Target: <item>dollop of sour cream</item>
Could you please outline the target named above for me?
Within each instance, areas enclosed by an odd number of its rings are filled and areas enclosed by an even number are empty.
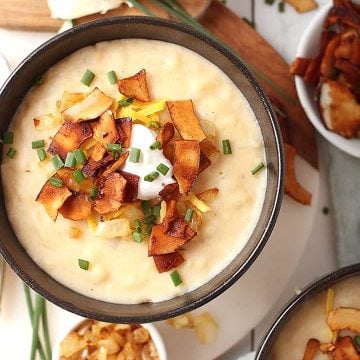
[[[173,168],[171,163],[164,155],[162,150],[151,150],[150,147],[156,140],[156,133],[144,126],[139,124],[134,124],[132,128],[130,147],[137,148],[141,150],[140,158],[138,163],[133,163],[128,158],[122,170],[129,173],[139,176],[138,195],[138,199],[147,200],[155,198],[159,196],[159,192],[163,189],[165,185],[176,182],[173,178]],[[145,176],[157,170],[156,169],[159,164],[164,164],[170,169],[165,176],[160,173],[158,178],[151,182],[143,180]]]

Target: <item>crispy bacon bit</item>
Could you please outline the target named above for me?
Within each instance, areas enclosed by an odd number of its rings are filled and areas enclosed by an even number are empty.
[[[40,202],[44,206],[46,211],[53,221],[55,221],[57,217],[59,208],[61,208],[63,204],[72,194],[67,188],[64,184],[62,187],[56,187],[51,185],[49,179],[44,185],[37,196],[36,201]],[[55,178],[60,179],[59,175],[54,175]]]
[[[200,144],[200,148],[202,152],[208,159],[211,163],[215,163],[219,157],[220,156],[220,152],[218,148],[215,146],[213,142],[208,139],[204,139]]]
[[[354,344],[353,339],[349,336],[345,336],[347,337],[338,337],[338,338],[335,344],[335,348],[333,352],[332,351],[333,359],[336,360],[360,360],[360,356]]]
[[[91,204],[86,194],[84,193],[78,193],[74,194],[67,199],[59,210],[63,217],[69,219],[76,221],[79,220],[84,220],[90,215],[91,211]]]
[[[170,223],[176,219],[179,215],[178,210],[177,212],[176,201],[174,200],[172,200],[168,202],[167,201],[166,212],[162,225],[164,226],[164,232],[167,232],[169,228]]]
[[[176,200],[178,199],[180,195],[179,190],[179,186],[177,183],[173,183],[165,186],[159,193],[163,200],[168,201],[172,200]]]
[[[131,118],[121,118],[116,120],[118,130],[121,135],[120,135],[122,147],[126,148],[130,147],[131,136],[132,130],[132,122]]]
[[[83,181],[81,183],[77,183],[77,182],[72,175],[74,170],[73,169],[65,168],[65,167],[58,170],[57,173],[60,177],[64,184],[68,189],[74,193],[79,192],[83,192],[88,193],[91,189],[93,186],[93,179],[91,178],[87,178]]]
[[[346,308],[340,307],[330,312],[327,319],[327,323],[332,331],[338,331],[347,329],[355,332],[360,333],[360,310],[355,308]]]
[[[191,189],[197,177],[199,168],[200,160],[200,147],[198,141],[184,140],[180,140],[174,142],[175,148],[175,152],[174,175],[179,185],[179,190],[181,194],[187,194]]]
[[[147,102],[151,100],[148,89],[147,85],[146,76],[146,70],[142,69],[141,71],[130,77],[119,80],[118,84],[119,90],[122,94],[128,97],[132,97],[138,100],[143,102]]]
[[[109,165],[114,161],[114,157],[112,155],[108,155],[99,161],[95,161],[90,158],[88,161],[84,166],[82,170],[85,175],[88,176],[96,177],[99,172],[104,168]]]
[[[360,16],[355,10],[348,7],[342,6],[335,6],[330,9],[327,19],[326,28],[327,26],[327,28],[335,24],[341,24],[346,26],[344,27],[350,26],[348,27],[355,29],[359,34],[360,32]]]
[[[310,63],[310,59],[303,58],[301,57],[297,57],[293,62],[290,67],[290,72],[293,76],[294,75],[304,76],[307,69]]]
[[[189,241],[196,235],[196,232],[189,226],[187,224],[183,219],[179,218],[177,218],[169,223],[169,225],[166,234],[172,237],[180,238],[185,239]]]
[[[93,161],[97,162],[101,160],[104,156],[106,152],[106,150],[104,146],[99,142],[97,142],[93,148],[91,153],[91,157],[90,157]]]
[[[78,148],[82,142],[91,137],[92,137],[93,133],[90,125],[86,123],[75,123],[65,122],[61,127],[54,137],[47,151],[53,155],[59,154],[60,157],[64,159],[66,158],[68,152],[72,151]]]
[[[175,140],[172,140],[162,148],[164,156],[169,160],[172,165],[174,164],[175,157],[174,150],[174,146]]]
[[[101,214],[105,214],[109,212],[118,210],[120,208],[121,204],[125,202],[125,196],[126,182],[125,178],[118,173],[111,173],[106,177],[102,177],[98,179],[97,184],[99,191],[99,193],[94,205],[95,210]]]
[[[167,101],[167,106],[172,120],[176,128],[181,136],[184,140],[196,140],[200,142],[207,137],[202,129],[199,121],[195,114],[193,106],[192,100],[183,100],[181,101]]]
[[[320,67],[320,75],[323,77],[332,79],[336,77],[337,73],[337,72],[334,66],[335,64],[335,51],[338,46],[340,42],[340,37],[341,36],[337,35],[331,39],[326,48],[324,55],[323,55]]]
[[[291,145],[284,143],[285,149],[286,168],[285,185],[285,192],[292,197],[297,201],[305,205],[310,205],[312,197],[311,193],[309,192],[297,181],[295,171],[294,161],[296,153],[295,148]]]
[[[183,257],[180,253],[176,252],[172,253],[163,255],[157,255],[153,256],[154,261],[157,269],[159,273],[167,272],[168,271],[179,266],[185,261]]]
[[[124,165],[126,160],[127,159],[129,155],[129,151],[126,152],[121,154],[119,158],[109,167],[100,175],[105,177],[111,173],[116,171]]]
[[[77,103],[85,99],[88,95],[88,93],[73,93],[66,91],[65,91],[62,96],[61,101],[60,99],[58,108],[60,112],[62,112],[67,109],[73,106]]]
[[[62,112],[62,114],[64,121],[73,122],[75,123],[95,119],[102,115],[104,112],[110,108],[113,102],[112,98],[106,95],[97,88],[95,88],[86,98],[67,109]]]
[[[119,139],[119,133],[112,112],[109,110],[102,114],[98,121],[92,124],[93,132],[94,132],[94,136],[98,141],[104,145],[108,144],[112,144],[116,143]]]
[[[305,351],[303,358],[303,360],[313,360],[316,353],[319,349],[320,345],[320,343],[318,340],[311,338],[313,339],[309,339],[306,346]]]
[[[160,142],[161,146],[162,147],[169,143],[172,138],[173,138],[174,134],[175,133],[173,124],[169,122],[166,122],[161,129],[156,138],[156,140]]]
[[[127,181],[125,191],[125,202],[128,203],[134,202],[137,199],[138,195],[138,187],[139,179],[141,179],[137,175],[121,171],[120,172],[120,173],[125,179]]]
[[[205,154],[201,151],[200,152],[200,160],[198,172],[198,175],[207,169],[211,164],[211,162]]]

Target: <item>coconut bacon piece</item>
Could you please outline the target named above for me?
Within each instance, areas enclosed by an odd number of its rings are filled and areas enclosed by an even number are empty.
[[[135,99],[143,102],[147,102],[151,100],[148,89],[147,85],[146,76],[146,70],[142,69],[141,71],[130,77],[119,80],[118,84],[119,90],[124,96],[135,98]]]
[[[125,164],[125,162],[127,159],[129,155],[129,151],[127,151],[119,156],[119,158],[106,169],[101,175],[106,177],[107,176],[111,173],[116,171]]]
[[[174,153],[175,157],[174,166],[174,175],[179,185],[179,190],[181,194],[187,194],[191,189],[197,177],[200,163],[200,147],[198,141],[184,140],[179,140],[174,142]]]
[[[176,183],[170,183],[172,184],[167,184],[159,193],[163,200],[168,201],[173,200],[177,200],[180,196],[179,189],[179,185]]]
[[[130,118],[121,118],[116,120],[117,127],[120,135],[121,143],[124,148],[128,148],[130,145],[132,129],[132,119]]]
[[[64,159],[66,158],[68,152],[72,151],[78,148],[82,142],[93,136],[93,132],[90,125],[86,123],[75,123],[65,122],[57,132],[47,150],[50,154],[54,155],[59,154],[60,157]]]
[[[169,143],[170,141],[173,137],[175,132],[174,130],[174,126],[172,123],[168,122],[166,122],[161,129],[156,138],[156,140],[160,142],[161,146],[162,147]]]
[[[316,353],[320,348],[320,342],[316,339],[311,338],[311,339],[308,340],[305,350],[303,358],[303,360],[313,360]]]
[[[64,203],[59,210],[60,213],[64,218],[76,221],[80,220],[84,220],[90,215],[91,211],[91,204],[86,194],[84,193],[76,193],[69,197]]]
[[[119,134],[114,117],[111,111],[112,110],[108,110],[100,116],[99,120],[95,122],[92,126],[95,137],[97,141],[106,146],[106,144],[112,144],[116,143],[119,139]]]
[[[95,88],[88,96],[81,101],[77,103],[71,107],[63,111],[62,114],[64,121],[74,122],[74,123],[96,119],[100,116],[112,106],[113,100],[111,97],[109,97],[97,88]]]
[[[99,161],[94,161],[91,157],[88,161],[84,166],[82,170],[85,175],[94,177],[104,168],[110,165],[114,160],[114,159],[113,155],[108,155]]]
[[[125,203],[131,203],[137,200],[138,194],[138,187],[139,179],[141,179],[137,175],[121,171],[119,173],[124,177],[127,182],[126,181],[125,196]]]
[[[182,100],[180,101],[167,101],[167,106],[172,120],[176,128],[181,136],[184,140],[196,140],[200,142],[206,138],[205,134],[201,127],[200,123],[194,112],[192,100]]]
[[[61,208],[64,203],[72,194],[67,188],[64,184],[62,187],[56,187],[51,185],[49,179],[44,185],[37,196],[36,200],[44,206],[46,211],[53,221],[55,221],[57,217],[59,208]],[[52,177],[62,180],[57,174]]]
[[[347,337],[339,337],[336,342],[334,351],[332,351],[332,355],[334,360],[360,360],[360,356],[355,347],[353,340],[350,336],[345,336]]]
[[[157,255],[153,256],[154,261],[157,269],[159,273],[167,272],[168,271],[181,265],[185,260],[181,254],[177,252],[161,255]]]
[[[94,205],[95,210],[100,214],[104,214],[108,213],[112,211],[117,211],[120,207],[125,201],[125,196],[126,182],[125,178],[118,173],[112,173],[105,177],[99,177],[97,184],[99,189],[99,193]]]
[[[332,331],[338,331],[347,329],[355,332],[360,333],[360,309],[340,307],[330,312],[327,319],[327,323]]]

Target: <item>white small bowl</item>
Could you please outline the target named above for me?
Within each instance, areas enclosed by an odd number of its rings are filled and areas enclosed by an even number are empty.
[[[79,322],[79,317],[75,317],[72,325],[68,328],[63,328],[58,336],[55,341],[52,350],[52,360],[60,360],[60,344],[69,333],[79,327],[81,323],[89,319],[82,318]],[[162,337],[159,332],[153,324],[148,323],[146,324],[141,324],[141,326],[148,330],[151,337],[158,352],[160,360],[167,360],[167,354],[165,345]]]
[[[314,86],[307,84],[301,76],[296,76],[295,79],[296,87],[299,99],[302,106],[309,119],[319,133],[335,146],[341,150],[355,157],[360,157],[360,139],[347,139],[335,133],[328,130],[322,120],[319,112],[317,103],[315,101],[315,90]],[[297,57],[313,58],[318,55],[319,50],[322,27],[328,13],[332,6],[332,1],[318,12],[304,32],[299,44],[297,52]]]

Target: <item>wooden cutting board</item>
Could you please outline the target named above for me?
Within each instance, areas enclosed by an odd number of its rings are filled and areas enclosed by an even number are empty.
[[[202,24],[221,40],[237,51],[240,56],[252,69],[268,95],[277,98],[288,115],[289,119],[289,129],[291,141],[301,156],[314,167],[318,167],[318,160],[315,133],[314,129],[308,120],[298,100],[293,78],[289,73],[289,66],[282,58],[252,27],[217,0],[178,0],[194,17],[203,14],[211,1],[210,6],[201,20]],[[49,11],[46,4],[46,0],[0,0],[0,27],[14,28],[26,30],[57,31],[61,25],[61,21],[50,18]],[[97,14],[78,20],[77,23],[85,22],[96,18],[123,15],[139,15],[138,10],[129,8],[125,5],[104,15]],[[160,17],[170,17],[161,10],[152,6],[152,10]],[[276,84],[279,89],[275,89],[269,84],[269,80]],[[143,4],[148,4],[148,0],[140,0]]]

